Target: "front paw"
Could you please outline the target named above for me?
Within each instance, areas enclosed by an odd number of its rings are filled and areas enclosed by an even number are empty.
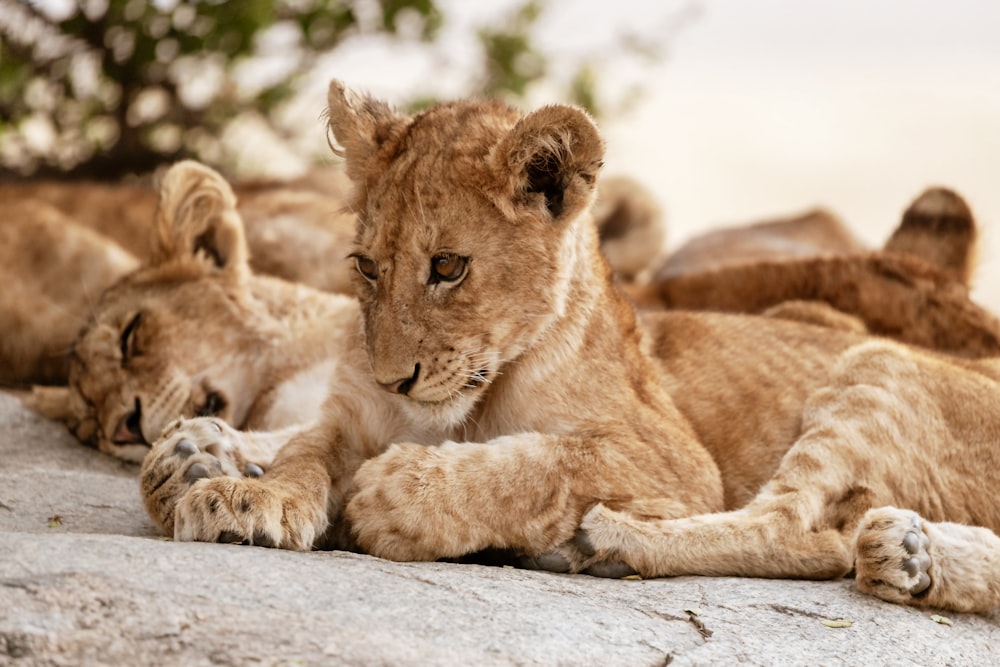
[[[197,481],[180,500],[175,515],[174,539],[178,541],[200,541],[276,547],[298,550],[309,550],[312,546],[316,534],[311,522],[295,510],[295,502],[287,503],[263,481],[250,478],[215,477]]]
[[[930,571],[932,563],[929,553],[930,540],[923,529],[923,521],[917,513],[892,507],[884,507],[868,511],[860,523],[855,543],[856,560],[855,565],[857,586],[861,591],[891,602],[910,603],[926,595],[932,584]]]
[[[220,420],[211,417],[186,420],[178,420],[169,425],[144,460],[140,474],[141,494],[149,515],[168,536],[173,534],[177,506],[181,499],[197,481],[221,476],[236,477],[259,477],[264,473],[260,466],[244,459],[239,448],[241,434]]]
[[[452,531],[462,530],[456,525],[457,516],[450,516],[447,500],[442,497],[444,477],[443,471],[435,472],[436,453],[433,448],[410,444],[396,444],[379,456],[368,461],[360,467],[354,478],[356,491],[345,510],[355,541],[365,552],[379,557],[400,561],[433,560],[438,558],[463,555],[471,550],[454,549],[447,538],[461,537],[455,533],[447,535],[450,523]],[[446,538],[443,544],[439,538]]]

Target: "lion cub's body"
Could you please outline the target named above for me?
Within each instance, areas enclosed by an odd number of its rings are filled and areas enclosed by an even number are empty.
[[[499,104],[445,104],[412,118],[332,84],[329,121],[356,187],[354,208],[359,218],[355,252],[362,329],[340,328],[329,392],[317,422],[290,435],[243,434],[212,418],[170,423],[143,463],[143,498],[152,517],[177,539],[240,542],[306,550],[320,543],[356,547],[393,560],[453,557],[492,547],[517,550],[547,568],[615,575],[633,567],[645,575],[690,573],[817,577],[841,576],[851,568],[856,530],[859,586],[889,600],[979,610],[998,603],[997,515],[991,498],[1000,487],[991,446],[1000,430],[994,362],[954,361],[836,329],[748,316],[679,313],[652,314],[643,325],[614,286],[588,215],[604,147],[587,116],[569,107],[547,107],[525,116]],[[190,195],[202,206],[179,205],[181,224],[160,221],[163,245],[180,265],[199,252],[198,238],[217,264],[199,269],[245,280],[245,253],[231,205],[203,179]],[[122,364],[139,363],[142,340],[123,318],[119,325]],[[886,503],[927,511],[928,520],[976,521],[987,528],[930,523]],[[256,461],[247,446],[283,443],[273,461]],[[223,345],[243,366],[242,352],[260,349],[237,339]],[[983,563],[974,582],[962,560],[975,554]]]

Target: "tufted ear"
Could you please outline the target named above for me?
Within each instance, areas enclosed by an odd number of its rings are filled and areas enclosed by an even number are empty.
[[[366,94],[359,94],[347,88],[338,80],[331,80],[328,93],[328,128],[339,147],[331,143],[331,149],[339,156],[345,159],[347,176],[357,184],[365,183],[375,164],[373,159],[386,142],[399,136],[410,122],[410,118],[392,109],[389,105]]]
[[[176,163],[167,170],[160,183],[158,204],[154,222],[154,246],[150,261],[154,266],[168,262],[196,263],[206,270],[219,270],[241,276],[248,273],[248,251],[242,220],[236,208],[236,198],[228,182],[214,170],[197,162],[188,160]]]
[[[543,213],[554,220],[568,220],[577,216],[592,203],[597,177],[603,163],[604,146],[597,127],[584,110],[562,105],[545,106],[523,117],[499,143],[491,155],[492,167],[500,187],[497,203],[503,208],[512,207],[508,214],[514,215],[517,209],[526,207]]]

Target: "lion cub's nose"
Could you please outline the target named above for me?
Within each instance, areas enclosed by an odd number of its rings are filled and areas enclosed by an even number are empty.
[[[414,385],[417,380],[420,370],[420,364],[416,363],[413,374],[408,378],[402,379],[388,383],[378,382],[379,386],[383,389],[391,393],[395,393],[407,395]]]

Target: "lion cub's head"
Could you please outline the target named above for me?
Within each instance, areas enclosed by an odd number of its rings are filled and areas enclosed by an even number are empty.
[[[375,380],[385,389],[410,397],[410,407],[450,421],[461,419],[507,363],[518,358],[551,328],[573,298],[573,276],[581,263],[593,266],[597,238],[588,214],[603,156],[603,143],[593,122],[580,109],[553,105],[525,115],[501,103],[466,101],[442,104],[411,118],[370,97],[353,93],[334,80],[329,89],[329,125],[355,187],[353,207],[359,218],[356,240],[357,291],[364,316],[367,350]]]
[[[78,337],[72,353],[68,389],[36,390],[35,403],[42,413],[65,420],[78,438],[122,459],[139,461],[168,422],[180,416],[217,415],[237,425],[246,413],[258,371],[254,354],[269,344],[273,324],[249,294],[247,250],[232,191],[221,176],[200,164],[182,161],[170,169],[163,179],[153,233],[152,261],[107,289],[94,308],[92,320]]]

